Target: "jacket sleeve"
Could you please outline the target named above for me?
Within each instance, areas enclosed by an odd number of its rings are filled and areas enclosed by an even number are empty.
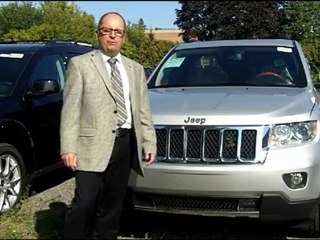
[[[149,99],[149,95],[147,86],[147,82],[145,78],[143,67],[141,67],[141,71],[140,84],[140,93],[141,101],[140,99],[141,105],[140,111],[141,121],[141,126],[142,144],[143,152],[146,153],[152,153],[156,154],[157,150],[156,136],[152,117]]]

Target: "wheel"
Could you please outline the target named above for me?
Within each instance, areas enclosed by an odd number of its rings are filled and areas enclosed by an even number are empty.
[[[18,150],[13,146],[9,144],[0,143],[0,213],[6,212],[15,207],[17,203],[21,200],[21,198],[25,191],[26,177],[26,172],[22,157]]]

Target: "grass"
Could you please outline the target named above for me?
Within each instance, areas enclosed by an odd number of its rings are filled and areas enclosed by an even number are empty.
[[[22,201],[13,209],[1,215],[0,216],[0,239],[60,239],[64,218],[65,213],[67,208],[66,205],[54,206],[54,202],[51,206],[50,204],[50,209],[42,211],[36,211],[33,203],[25,196]]]
[[[16,208],[5,213],[0,216],[0,239],[37,239],[37,233],[34,228],[36,220],[35,218],[34,211],[32,204],[27,202],[28,201],[23,200]]]

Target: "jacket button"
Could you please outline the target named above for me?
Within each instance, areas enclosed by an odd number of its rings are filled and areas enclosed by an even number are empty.
[[[116,130],[112,130],[112,133],[116,133]]]
[[[117,114],[117,110],[114,110],[114,114]]]

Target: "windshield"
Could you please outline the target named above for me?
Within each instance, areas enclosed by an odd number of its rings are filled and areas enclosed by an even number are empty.
[[[290,47],[251,46],[235,47],[229,46],[227,47],[217,47],[177,50],[173,51],[159,67],[148,83],[149,88],[160,87],[174,87],[221,86],[266,86],[277,87],[281,86],[294,87],[305,87],[307,84],[302,65],[297,53]]]
[[[0,95],[2,96],[6,96],[11,94],[12,90],[16,83],[21,73],[24,66],[27,61],[27,57],[22,53],[1,53],[0,51],[0,74],[1,72],[0,79]]]

